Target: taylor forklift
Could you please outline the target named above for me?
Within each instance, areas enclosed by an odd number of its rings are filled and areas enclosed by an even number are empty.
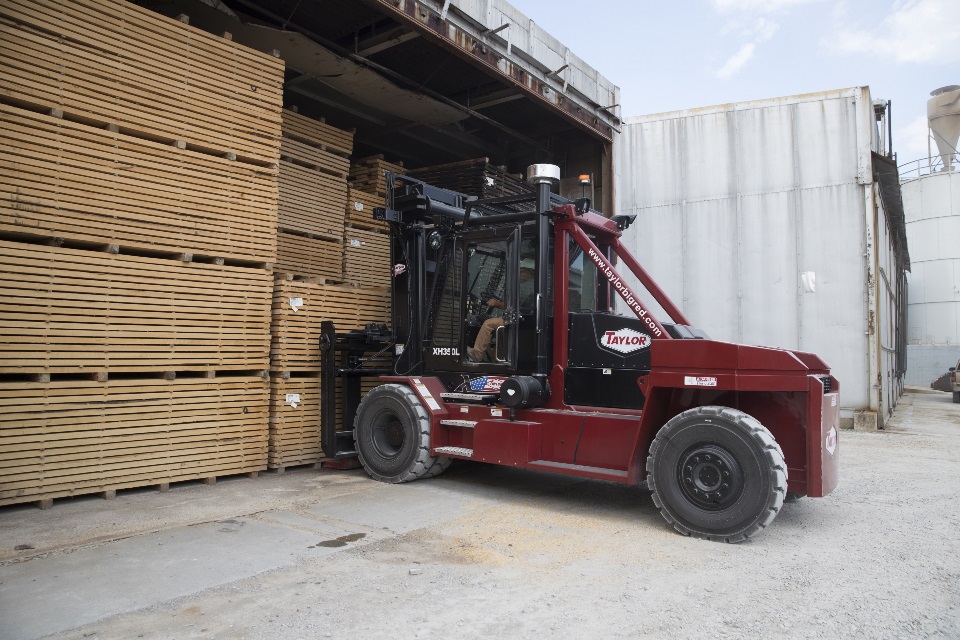
[[[823,360],[810,353],[714,341],[690,323],[620,241],[635,216],[605,217],[592,209],[587,198],[571,201],[550,193],[561,172],[555,165],[531,165],[526,176],[536,191],[526,195],[478,200],[401,175],[388,175],[388,206],[374,215],[389,222],[392,235],[392,326],[368,325],[365,330],[338,333],[331,323],[322,324],[322,439],[328,457],[356,456],[372,478],[393,484],[437,475],[458,458],[634,485],[646,484],[663,517],[683,534],[727,542],[741,542],[770,525],[786,499],[827,496],[838,483],[838,383]],[[360,399],[361,378],[377,375],[381,383]],[[641,295],[655,301],[667,318],[657,319]],[[614,313],[616,297],[627,313]],[[626,280],[620,269],[628,270],[635,280]],[[338,403],[344,429],[338,430]]]

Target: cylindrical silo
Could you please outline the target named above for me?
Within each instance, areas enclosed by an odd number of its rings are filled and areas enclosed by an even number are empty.
[[[909,275],[907,332],[908,348],[906,384],[925,386],[955,365],[960,355],[960,173],[956,164],[957,143],[960,138],[960,86],[952,85],[933,91],[927,106],[931,136],[937,145],[940,159],[931,163],[929,172],[907,173],[901,187],[912,268]]]

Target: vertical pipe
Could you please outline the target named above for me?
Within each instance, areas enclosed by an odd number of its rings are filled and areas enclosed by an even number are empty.
[[[549,252],[549,235],[550,231],[549,218],[546,214],[550,209],[551,181],[542,179],[537,186],[537,209],[540,214],[538,221],[538,241],[536,273],[537,277],[537,328],[537,348],[534,374],[546,388],[546,379],[549,372],[549,356],[550,350],[548,324],[548,310],[546,304],[548,298],[550,257]],[[565,265],[554,265],[559,269]]]

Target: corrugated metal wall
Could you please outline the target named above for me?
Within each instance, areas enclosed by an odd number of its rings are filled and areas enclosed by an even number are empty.
[[[849,418],[852,410],[892,408],[897,396],[892,387],[880,397],[876,373],[891,366],[881,354],[895,347],[894,308],[873,299],[896,299],[896,282],[877,284],[872,274],[882,266],[890,273],[894,260],[883,211],[873,185],[870,152],[878,143],[869,91],[867,87],[629,118],[616,145],[618,213],[639,216],[626,235],[629,247],[690,319],[716,339],[799,349],[818,353],[832,366],[842,385],[841,401]],[[813,287],[804,284],[803,273],[813,273]],[[872,242],[874,224],[885,231]],[[896,376],[881,375],[883,387]]]

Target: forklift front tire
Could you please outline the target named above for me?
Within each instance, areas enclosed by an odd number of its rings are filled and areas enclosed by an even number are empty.
[[[771,523],[781,508],[786,494],[787,472],[782,451],[770,432],[754,418],[740,411],[721,406],[705,406],[688,410],[669,420],[659,431],[651,446],[647,461],[648,485],[654,502],[663,516],[679,533],[716,541],[740,542],[758,533]]]
[[[407,385],[395,384],[385,384],[375,388],[366,395],[358,407],[354,425],[358,457],[362,465],[371,477],[379,481],[391,483],[401,483],[425,477],[434,477],[448,468],[451,462],[450,458],[430,456],[430,422],[428,414],[416,394]]]

